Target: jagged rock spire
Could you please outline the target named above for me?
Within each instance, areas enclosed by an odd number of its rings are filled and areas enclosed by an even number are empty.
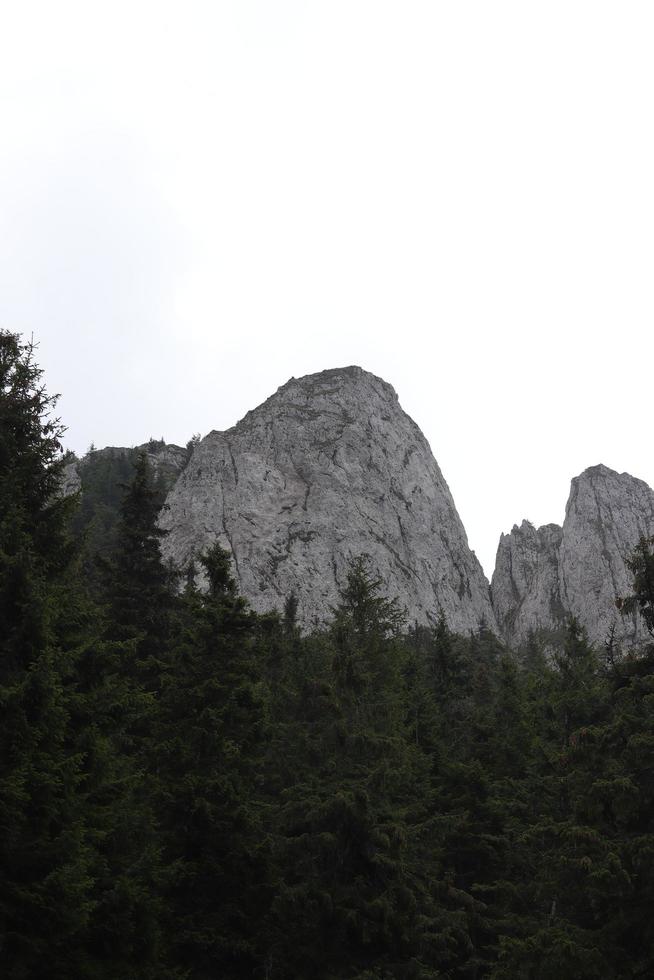
[[[617,639],[628,645],[643,639],[643,629],[636,616],[623,619],[616,609],[615,598],[631,592],[631,574],[625,565],[641,535],[654,535],[654,493],[647,484],[625,473],[620,474],[601,464],[587,469],[572,481],[563,527],[548,525],[537,529],[525,521],[500,539],[491,589],[493,603],[502,635],[512,644],[525,641],[530,631],[559,629],[569,613],[575,615],[586,628],[591,641],[602,644],[614,624]]]

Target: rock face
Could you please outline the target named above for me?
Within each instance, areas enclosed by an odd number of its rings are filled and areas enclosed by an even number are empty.
[[[212,432],[195,447],[191,460],[168,495],[160,523],[169,532],[163,544],[164,555],[183,567],[216,540],[232,552],[239,588],[258,611],[281,607],[292,590],[298,595],[300,620],[307,625],[328,617],[342,587],[350,558],[367,552],[390,594],[398,597],[412,621],[429,622],[443,609],[453,630],[475,630],[482,620],[495,627],[487,582],[478,561],[470,549],[449,490],[422,432],[402,410],[392,386],[355,366],[291,380],[227,432]]]
[[[523,521],[520,527],[514,526],[510,534],[501,534],[491,588],[491,596],[500,633],[509,645],[524,640],[528,633],[544,627],[550,628],[563,622],[565,614],[561,604],[559,582],[559,551],[563,533],[562,528],[554,524],[546,525],[537,529],[527,521]]]
[[[631,592],[631,575],[624,562],[631,554],[641,535],[654,536],[654,492],[642,481],[600,465],[588,469],[572,481],[563,528],[551,525],[536,529],[526,522],[501,537],[491,589],[493,603],[502,635],[510,643],[524,642],[531,631],[560,629],[567,614],[574,614],[587,629],[590,639],[597,643],[604,642],[613,623],[617,638],[628,645],[643,639],[642,627],[636,617],[622,618],[615,607],[615,597]]]
[[[61,492],[63,496],[69,496],[77,492],[81,489],[82,483],[79,470],[80,460],[74,459],[67,463],[63,470],[61,484]]]

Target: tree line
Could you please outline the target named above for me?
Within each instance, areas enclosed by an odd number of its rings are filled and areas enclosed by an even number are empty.
[[[63,431],[29,343],[0,331],[0,976],[15,980],[236,978],[354,980],[647,978],[654,975],[654,646],[623,655],[611,639],[596,650],[573,619],[559,648],[548,653],[535,640],[511,652],[484,626],[466,637],[452,634],[442,614],[431,628],[410,625],[364,555],[353,561],[330,622],[307,634],[298,629],[296,597],[288,596],[282,613],[254,614],[235,586],[229,554],[217,544],[198,557],[208,588],[162,562],[157,518],[162,498],[143,455],[128,473],[111,542],[90,565],[89,550],[78,533],[80,500],[60,495]],[[654,547],[643,539],[632,557],[633,592],[621,602],[654,629]]]

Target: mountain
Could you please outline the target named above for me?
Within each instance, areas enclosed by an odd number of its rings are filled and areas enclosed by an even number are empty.
[[[491,586],[491,597],[500,633],[509,645],[526,640],[530,631],[558,629],[564,622],[566,613],[561,603],[559,583],[559,552],[563,529],[553,523],[537,529],[525,519],[520,526],[515,525],[509,535],[501,534]]]
[[[525,521],[500,539],[491,587],[492,600],[501,634],[510,645],[524,642],[532,631],[558,632],[569,614],[574,614],[586,628],[591,640],[602,644],[614,624],[620,642],[630,644],[643,640],[642,627],[636,616],[623,618],[616,609],[615,598],[630,593],[632,577],[625,564],[641,535],[654,536],[654,493],[647,484],[625,473],[620,474],[601,464],[590,468],[572,480],[563,526],[547,525],[537,529]]]
[[[599,464],[573,478],[563,526],[550,524],[537,528],[526,521],[501,536],[490,589],[467,538],[445,480],[420,429],[402,409],[391,385],[358,367],[346,367],[291,380],[225,433],[216,431],[184,448],[152,440],[140,447],[96,449],[66,468],[64,492],[82,491],[74,528],[86,536],[88,554],[109,554],[115,539],[120,501],[139,452],[149,455],[162,505],[160,523],[168,533],[163,543],[164,556],[185,569],[215,540],[231,551],[238,587],[257,611],[280,608],[291,591],[298,596],[300,621],[306,626],[327,618],[338,599],[350,558],[368,553],[388,595],[399,597],[410,622],[430,623],[443,611],[452,629],[466,633],[485,622],[512,647],[524,643],[533,632],[553,641],[571,613],[586,627],[591,640],[602,644],[613,626],[620,642],[628,646],[644,638],[638,617],[622,618],[616,608],[615,597],[630,593],[631,575],[625,564],[641,535],[654,536],[654,493],[644,482]]]
[[[350,558],[367,553],[389,594],[398,597],[410,620],[428,623],[443,610],[451,627],[461,632],[477,628],[482,620],[495,627],[487,580],[475,555],[471,552],[451,495],[425,437],[401,407],[391,385],[355,366],[292,379],[227,432],[212,432],[199,443],[166,499],[160,522],[168,534],[163,544],[164,556],[183,567],[216,540],[232,552],[239,588],[257,610],[280,608],[291,591],[298,595],[300,620],[306,625],[327,618],[343,584]]]

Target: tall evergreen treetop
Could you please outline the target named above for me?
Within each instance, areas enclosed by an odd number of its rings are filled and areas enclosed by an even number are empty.
[[[0,975],[11,978],[76,976],[75,941],[84,930],[92,907],[89,850],[79,786],[83,780],[82,759],[75,745],[71,715],[75,701],[71,688],[76,655],[68,642],[65,618],[72,618],[68,596],[72,551],[69,545],[67,519],[74,502],[59,497],[62,426],[52,415],[57,397],[46,394],[40,369],[34,364],[34,345],[0,330]]]
[[[167,906],[171,915],[170,956],[184,977],[259,977],[258,933],[266,902],[266,836],[257,799],[264,739],[265,714],[255,653],[257,619],[237,592],[230,570],[230,555],[216,543],[198,559],[209,579],[208,594],[188,590],[183,600],[185,628],[177,648],[172,671],[162,692],[158,757],[161,793],[159,802],[163,831]]]
[[[149,674],[149,681],[158,687],[158,674],[169,644],[172,612],[175,602],[173,591],[174,579],[171,569],[164,564],[161,553],[161,541],[165,534],[157,522],[160,506],[160,499],[147,457],[143,452],[137,460],[132,481],[127,487],[121,510],[116,551],[112,559],[105,563],[110,620],[109,637],[119,640],[133,639],[137,645],[138,658]]]
[[[58,490],[63,457],[61,439],[64,429],[53,413],[58,396],[47,395],[42,379],[43,372],[34,362],[35,344],[22,342],[19,336],[5,331],[0,331],[0,491],[3,506],[8,503],[7,492],[11,489],[21,489],[21,504],[34,514],[43,508],[44,503],[50,503]]]
[[[11,625],[3,621],[3,616],[11,616],[20,600],[20,583],[27,574],[26,562],[37,563],[41,570],[64,568],[70,559],[67,522],[73,503],[58,496],[63,465],[61,439],[64,429],[53,413],[58,397],[48,395],[42,382],[42,371],[34,362],[34,344],[22,342],[19,336],[0,330],[0,561],[6,571],[11,564],[14,573],[3,584],[13,583],[12,591],[0,598],[0,627]]]
[[[618,607],[623,615],[629,615],[635,611],[639,612],[649,633],[654,637],[654,538],[641,537],[632,555],[626,562],[628,568],[633,574],[633,591],[631,595],[617,600]]]
[[[405,616],[396,599],[390,600],[383,593],[383,580],[373,574],[371,558],[367,555],[354,557],[348,569],[345,587],[340,591],[340,604],[334,609],[336,630],[345,625],[359,637],[374,635],[381,637],[397,635],[404,623]]]
[[[216,543],[200,557],[200,562],[206,572],[209,583],[209,593],[214,600],[229,595],[235,595],[236,583],[231,574],[231,554]]]

